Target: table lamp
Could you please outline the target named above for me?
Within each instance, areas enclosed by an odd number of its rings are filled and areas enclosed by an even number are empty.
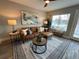
[[[16,20],[14,19],[9,19],[8,21],[8,25],[11,25],[12,27],[12,33],[14,31],[14,27],[16,24]]]
[[[46,20],[45,19],[44,24],[48,24],[48,21]]]
[[[48,30],[48,20],[44,20],[44,31],[47,32]]]

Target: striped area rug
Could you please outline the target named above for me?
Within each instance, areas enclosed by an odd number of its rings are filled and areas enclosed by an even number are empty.
[[[62,57],[70,43],[69,42],[71,41],[67,40],[64,40],[52,37],[49,39],[48,40],[47,45],[47,49],[45,53],[41,54],[37,54],[32,51],[31,46],[32,42],[31,41],[23,43],[21,42],[17,42],[13,43],[13,59],[62,59]],[[40,50],[40,48],[37,49]],[[42,50],[42,49],[41,48],[41,50]]]

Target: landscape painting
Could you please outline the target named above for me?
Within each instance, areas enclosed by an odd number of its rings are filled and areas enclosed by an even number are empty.
[[[38,17],[34,15],[31,13],[24,11],[21,12],[22,23],[23,25],[27,24],[28,25],[36,25],[40,22],[38,22]]]

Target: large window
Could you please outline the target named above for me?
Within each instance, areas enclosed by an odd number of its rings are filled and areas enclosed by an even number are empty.
[[[55,15],[52,17],[52,21],[51,28],[54,29],[62,31],[66,31],[67,29],[68,23],[70,16],[70,14],[64,14],[60,15]]]

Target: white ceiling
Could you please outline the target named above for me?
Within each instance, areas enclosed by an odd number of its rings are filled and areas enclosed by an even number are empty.
[[[58,0],[50,2],[48,6],[44,8],[44,1],[42,0],[9,0],[16,3],[22,4],[26,6],[34,8],[40,10],[45,11],[49,11],[63,8],[68,7],[70,6],[79,4],[79,0]]]

